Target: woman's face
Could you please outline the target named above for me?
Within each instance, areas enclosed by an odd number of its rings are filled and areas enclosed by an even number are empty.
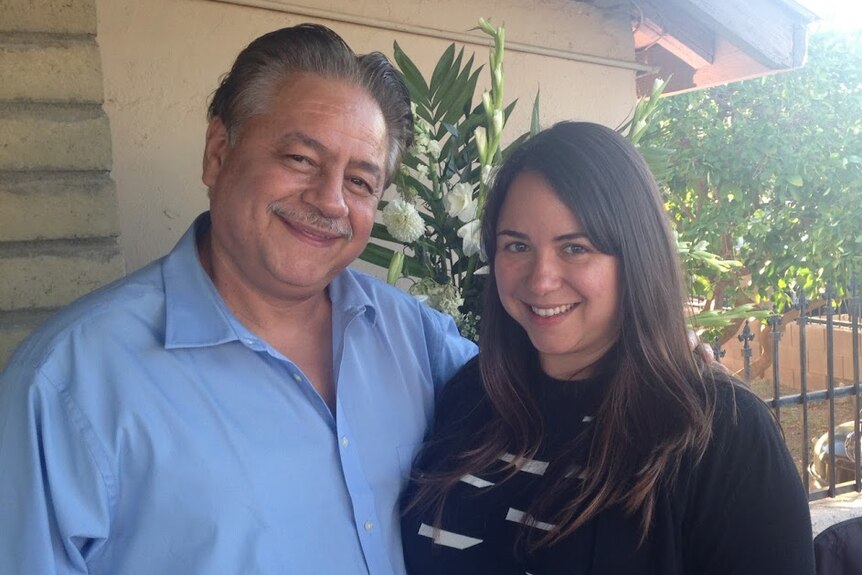
[[[499,296],[506,311],[523,327],[539,354],[543,370],[549,375],[561,379],[581,379],[592,374],[596,362],[611,348],[618,338],[619,294],[619,263],[616,257],[599,252],[588,239],[578,218],[557,196],[544,177],[534,172],[524,171],[514,179],[502,207],[496,233],[495,273]]]

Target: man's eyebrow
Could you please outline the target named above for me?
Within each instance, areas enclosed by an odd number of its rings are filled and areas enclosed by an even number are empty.
[[[297,142],[310,148],[322,155],[327,155],[331,154],[330,149],[322,142],[304,132],[296,131],[289,132],[278,139],[277,143],[280,148]],[[351,166],[367,172],[375,178],[379,184],[382,176],[383,170],[381,166],[374,162],[363,160],[350,161]]]
[[[289,132],[280,137],[277,142],[278,146],[282,146],[294,143],[299,143],[305,145],[322,154],[328,153],[330,151],[322,142],[303,132],[293,131],[295,132]]]

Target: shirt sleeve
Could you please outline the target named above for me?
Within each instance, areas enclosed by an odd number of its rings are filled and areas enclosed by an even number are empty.
[[[435,389],[438,396],[441,389],[469,360],[477,354],[478,349],[475,343],[461,336],[453,320],[450,316],[422,305],[426,331],[430,331],[427,338],[431,344],[431,366]]]
[[[683,537],[689,537],[685,552],[686,572],[722,575],[737,575],[753,573],[760,575],[812,575],[814,571],[811,525],[807,497],[797,471],[778,427],[764,403],[745,388],[720,385],[718,406],[712,443],[696,472],[683,528]]]
[[[109,512],[109,490],[106,476],[99,468],[92,444],[86,441],[84,434],[92,433],[68,392],[57,387],[36,371],[27,371],[11,365],[0,377],[0,573],[25,573],[29,575],[88,573],[86,557],[97,550],[106,536]]]

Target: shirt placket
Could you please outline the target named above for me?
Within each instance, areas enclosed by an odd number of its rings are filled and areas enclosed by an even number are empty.
[[[378,518],[374,494],[365,475],[358,438],[352,431],[351,423],[346,415],[347,411],[341,405],[344,392],[340,381],[336,385],[337,394],[336,401],[337,407],[336,428],[338,436],[339,450],[344,478],[352,504],[355,526],[370,575],[392,575],[393,571],[386,546],[386,538],[381,529],[382,524]],[[351,331],[362,312],[356,309],[344,328],[343,342],[351,341]],[[339,363],[339,381],[342,374],[353,374],[355,370],[341,364],[343,354],[340,349],[337,357],[332,358]]]

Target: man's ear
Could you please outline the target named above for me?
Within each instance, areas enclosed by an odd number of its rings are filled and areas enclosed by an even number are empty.
[[[227,130],[223,123],[219,117],[214,117],[210,122],[206,133],[205,148],[203,157],[202,178],[203,183],[208,187],[212,187],[215,183],[226,158],[230,147]]]

